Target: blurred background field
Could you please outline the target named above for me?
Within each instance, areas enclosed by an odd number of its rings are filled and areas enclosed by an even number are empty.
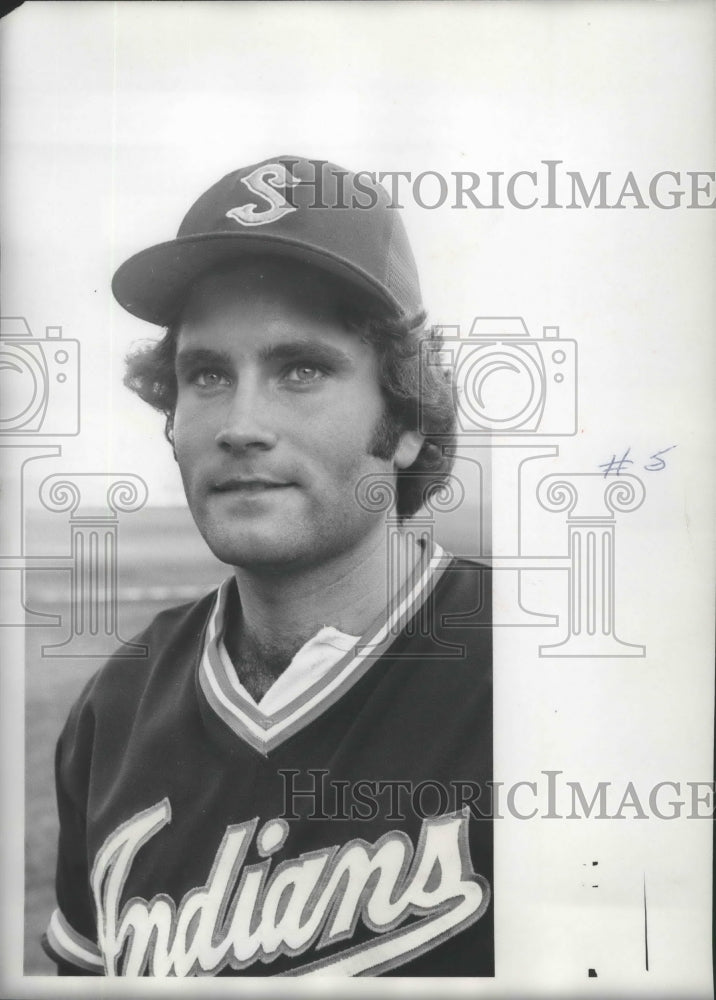
[[[33,611],[61,615],[61,625],[34,627],[26,629],[25,906],[25,975],[53,974],[54,966],[41,949],[40,939],[55,903],[54,892],[57,828],[53,768],[55,744],[69,709],[89,677],[102,666],[103,657],[55,657],[41,647],[63,643],[70,633],[70,578],[67,570],[37,570],[26,573],[26,606]],[[132,639],[161,609],[199,598],[223,580],[231,570],[213,557],[199,535],[185,507],[151,508],[120,516],[118,553],[119,573],[118,630],[121,639]],[[65,556],[70,552],[70,527],[60,516],[43,511],[31,511],[26,518],[26,539],[28,555]],[[465,503],[457,512],[436,518],[436,538],[454,554],[476,554],[473,547],[477,509]]]

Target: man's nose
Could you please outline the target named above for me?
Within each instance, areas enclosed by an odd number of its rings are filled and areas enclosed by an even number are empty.
[[[249,448],[269,449],[274,447],[277,441],[277,435],[272,426],[270,415],[270,407],[259,387],[250,385],[252,380],[248,379],[242,384],[238,385],[231,402],[224,413],[224,420],[215,440],[220,447],[230,450],[241,450]]]

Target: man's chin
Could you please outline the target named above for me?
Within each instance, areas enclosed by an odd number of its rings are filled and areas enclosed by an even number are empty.
[[[210,535],[204,535],[206,542],[217,559],[228,565],[241,568],[261,570],[268,573],[272,568],[285,572],[293,565],[299,565],[305,562],[307,553],[302,552],[302,547],[291,543],[284,532],[277,531],[267,535],[248,532],[240,537],[218,537]]]
[[[196,506],[194,512],[196,524],[207,545],[217,559],[230,566],[258,566],[284,565],[291,562],[298,554],[294,551],[303,547],[296,536],[298,525],[302,520],[298,511],[290,512],[274,508],[260,499],[254,504],[250,502],[244,504],[241,499],[237,500],[229,493],[226,497],[217,494],[218,501]]]

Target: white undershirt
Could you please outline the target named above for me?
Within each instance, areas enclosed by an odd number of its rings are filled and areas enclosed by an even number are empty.
[[[324,626],[298,650],[287,667],[278,677],[257,703],[237,677],[236,684],[237,693],[244,698],[263,715],[270,716],[290,703],[303,692],[325,676],[338,661],[355,646],[360,637],[342,632],[331,626]],[[223,636],[217,636],[217,650],[225,667],[235,674],[235,668],[224,645]]]

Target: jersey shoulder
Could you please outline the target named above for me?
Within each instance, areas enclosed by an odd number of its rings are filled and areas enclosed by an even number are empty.
[[[446,554],[442,575],[435,589],[435,612],[456,614],[470,607],[472,619],[477,619],[485,626],[491,625],[492,611],[492,570],[489,565],[477,559],[453,556]]]
[[[146,628],[120,647],[88,681],[71,708],[61,739],[74,741],[81,731],[93,731],[102,718],[130,713],[151,685],[178,678],[190,671],[203,645],[203,636],[218,591],[214,590],[198,600],[163,610],[156,615]]]

